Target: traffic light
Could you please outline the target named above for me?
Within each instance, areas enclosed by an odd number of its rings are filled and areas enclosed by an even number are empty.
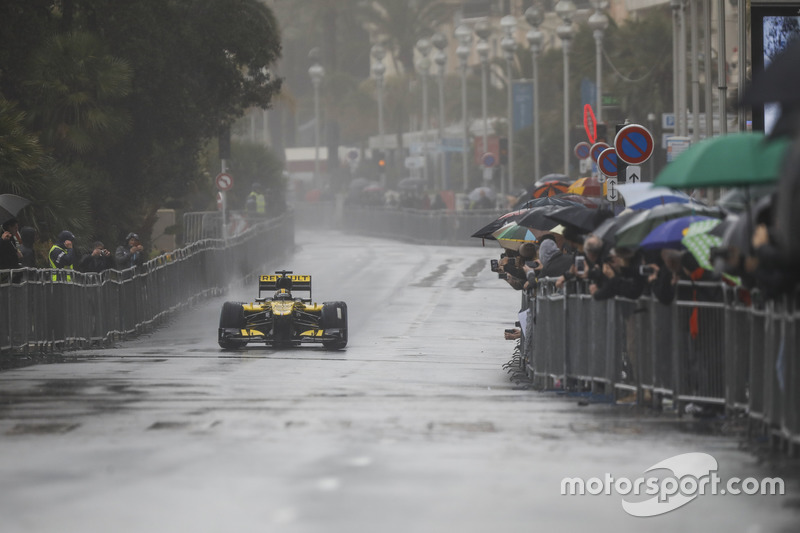
[[[502,136],[499,140],[499,161],[500,165],[508,165],[508,158],[509,154],[508,147],[508,138]]]
[[[375,160],[380,170],[385,170],[386,165],[386,161],[384,152],[382,151],[376,151],[375,154]]]

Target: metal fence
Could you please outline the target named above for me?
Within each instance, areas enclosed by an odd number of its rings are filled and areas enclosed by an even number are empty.
[[[723,284],[679,282],[689,294],[704,291],[703,298],[682,299],[665,306],[649,295],[634,301],[620,297],[597,302],[579,285],[569,283],[567,289],[556,289],[553,279],[542,280],[536,295],[526,301],[531,319],[525,328],[526,342],[522,343],[524,371],[538,388],[559,388],[593,392],[616,400],[625,399],[662,408],[669,405],[680,414],[714,407],[732,414],[748,414],[752,430],[766,435],[795,453],[800,445],[800,362],[798,350],[797,327],[800,320],[800,292],[777,301],[755,301],[745,304],[736,289]]]
[[[0,323],[0,353],[20,353],[45,352],[84,347],[107,342],[143,331],[178,309],[204,298],[222,293],[230,283],[257,275],[265,262],[286,252],[295,243],[292,213],[256,223],[240,235],[225,240],[206,238],[149,261],[140,267],[122,271],[108,270],[101,273],[82,273],[68,270],[30,269],[3,271],[0,280],[0,308],[4,311]]]
[[[481,240],[471,237],[472,233],[501,216],[505,211],[489,210],[464,210],[458,211],[413,209],[409,208],[374,206],[366,206],[354,204],[338,204],[332,201],[326,202],[300,203],[295,206],[296,217],[298,226],[337,228],[350,233],[387,238],[422,244],[476,246],[481,246]]]

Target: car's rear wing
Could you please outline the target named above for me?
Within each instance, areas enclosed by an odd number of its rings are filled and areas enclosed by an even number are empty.
[[[307,298],[301,298],[305,301],[311,301],[312,279],[310,275],[296,275],[289,271],[283,270],[271,275],[261,275],[259,279],[259,298],[262,292],[273,292],[281,288],[289,289],[293,293],[299,291],[306,291],[309,293]],[[288,282],[291,282],[290,287]]]

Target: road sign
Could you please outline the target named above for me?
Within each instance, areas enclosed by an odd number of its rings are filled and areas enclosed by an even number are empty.
[[[602,152],[598,158],[598,166],[601,172],[608,177],[617,177],[618,168],[617,153],[613,148],[607,148]]]
[[[620,160],[631,165],[638,165],[648,160],[652,154],[654,149],[654,142],[652,134],[643,126],[636,124],[632,124],[622,127],[614,138],[614,147]]]
[[[675,113],[662,113],[662,129],[675,129]]]
[[[631,165],[626,168],[626,183],[630,184],[631,183],[640,183],[642,175],[640,166]]]
[[[586,104],[584,107],[584,127],[590,144],[594,144],[597,139],[597,121],[594,113],[590,104]]]
[[[577,158],[581,160],[588,159],[590,157],[591,145],[586,142],[580,142],[574,147],[574,152]]]
[[[615,202],[619,200],[619,192],[617,188],[617,180],[613,177],[609,177],[606,182],[606,196],[609,201]]]
[[[231,189],[233,185],[233,180],[232,176],[226,173],[221,173],[216,176],[215,181],[218,190],[223,191],[227,191]]]
[[[347,152],[347,156],[349,160],[354,161],[359,159],[359,151],[355,149],[352,149]]]
[[[223,201],[222,192],[220,191],[218,191],[217,196],[217,209],[221,211],[223,208]]]
[[[413,170],[420,169],[424,167],[424,156],[419,156],[414,155],[405,157],[404,165],[406,169]]]
[[[597,162],[600,154],[606,149],[611,148],[608,144],[604,142],[598,142],[591,146],[590,155],[593,161]]]
[[[482,165],[485,167],[492,167],[495,165],[496,161],[495,156],[494,154],[490,152],[485,152],[481,158]]]
[[[672,136],[666,139],[667,162],[671,162],[679,155],[688,149],[691,145],[691,138],[682,136]]]

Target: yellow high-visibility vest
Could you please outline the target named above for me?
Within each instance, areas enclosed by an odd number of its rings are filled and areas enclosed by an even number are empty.
[[[63,251],[64,253],[68,253],[65,249],[60,246],[54,244],[51,248],[48,254],[48,258],[50,265],[51,269],[56,269],[60,268],[56,266],[52,258],[52,252],[56,249]],[[63,268],[69,270],[73,270],[73,265],[71,264]],[[66,281],[72,281],[72,277],[71,274],[67,274]],[[55,272],[52,276],[52,281],[57,281],[57,275]]]

